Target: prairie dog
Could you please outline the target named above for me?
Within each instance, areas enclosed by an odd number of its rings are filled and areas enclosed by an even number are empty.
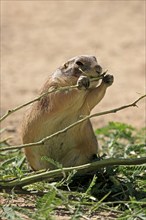
[[[113,82],[113,75],[108,75],[104,76],[99,86],[96,86],[100,83],[96,81],[90,83],[90,79],[100,76],[102,72],[102,68],[98,63],[95,56],[82,55],[73,58],[69,60],[55,71],[48,79],[41,90],[41,94],[51,89],[78,84],[80,87],[67,91],[59,91],[50,94],[42,98],[38,101],[32,104],[23,122],[22,135],[23,144],[28,143],[36,142],[60,130],[81,119],[81,117],[89,115],[91,111],[100,101],[104,97],[106,90]],[[25,154],[30,165],[34,170],[47,169],[54,169],[55,167],[48,161],[41,158],[44,156],[51,158],[66,167],[81,165],[92,161],[97,154],[98,149],[98,145],[90,120],[86,120],[86,121],[47,141],[43,145],[25,148]]]

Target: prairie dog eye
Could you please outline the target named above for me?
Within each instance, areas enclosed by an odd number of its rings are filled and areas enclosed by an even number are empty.
[[[77,61],[76,63],[79,67],[83,67],[84,65],[81,61]]]

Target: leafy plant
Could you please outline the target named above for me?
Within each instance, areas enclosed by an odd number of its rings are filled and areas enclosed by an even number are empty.
[[[138,155],[140,157],[145,156],[146,148],[146,128],[145,128],[138,130],[130,125],[118,122],[109,122],[108,126],[106,126],[95,131],[99,141],[102,146],[102,151],[103,155],[104,153],[108,155],[108,157],[125,157],[123,158],[129,157],[127,158]]]
[[[59,214],[60,215],[68,216],[68,219],[78,219],[82,218],[89,219],[97,215],[102,218],[102,212],[106,213],[105,219],[110,219],[110,213],[112,213],[112,218],[122,220],[144,220],[146,217],[146,186],[146,164],[141,165],[129,166],[111,166],[104,168],[98,169],[96,173],[92,174],[77,176],[75,171],[73,171],[59,180],[52,179],[52,183],[45,180],[18,188],[10,189],[3,189],[2,186],[0,195],[2,199],[1,209],[0,214],[3,219],[22,219],[49,220],[58,219]],[[101,159],[112,157],[119,158],[128,158],[141,157],[145,156],[146,148],[145,128],[139,130],[129,125],[117,122],[111,122],[106,126],[97,130],[95,132],[102,147],[101,155]],[[0,156],[1,161],[0,172],[0,181],[4,180],[8,181],[15,178],[20,178],[31,175],[23,155],[20,151],[14,150],[8,153],[3,152]],[[43,158],[56,166],[62,169],[59,164],[47,158]],[[8,146],[7,141],[0,143],[0,147]],[[20,198],[24,199],[20,207]]]

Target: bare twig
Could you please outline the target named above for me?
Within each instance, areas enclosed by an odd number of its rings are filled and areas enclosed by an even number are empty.
[[[45,93],[44,93],[38,97],[28,102],[26,102],[26,103],[16,107],[16,108],[9,110],[0,118],[0,122],[1,122],[5,119],[10,115],[15,112],[23,108],[24,107],[25,107],[37,101],[38,101],[43,97],[49,94],[53,93],[57,91],[65,91],[69,89],[73,89],[78,87],[75,85],[73,86],[61,87],[57,89],[54,89],[50,91],[48,91]]]
[[[46,141],[47,141],[52,138],[63,133],[77,125],[91,118],[99,116],[108,114],[112,113],[116,113],[118,111],[122,110],[126,108],[133,107],[137,106],[137,103],[142,99],[146,97],[146,95],[143,95],[132,103],[127,105],[122,106],[117,108],[102,112],[93,114],[91,115],[86,116],[76,122],[75,122],[67,127],[53,134],[48,136],[37,142],[25,144],[20,145],[16,146],[7,147],[3,148],[0,149],[0,152],[8,150],[21,149],[27,147],[33,146],[44,145]]]
[[[123,159],[118,159],[114,158],[106,159],[99,161],[94,162],[83,165],[78,166],[74,167],[63,168],[49,171],[45,171],[34,174],[26,177],[22,177],[21,179],[16,179],[8,181],[0,181],[0,184],[1,188],[5,188],[10,187],[8,188],[19,187],[17,186],[21,187],[25,185],[32,184],[32,183],[41,181],[45,179],[52,178],[61,178],[68,174],[70,172],[74,170],[75,170],[78,172],[75,174],[79,176],[86,173],[92,173],[92,172],[96,173],[99,168],[108,167],[108,166],[131,165],[137,165],[146,164],[146,157],[142,157],[144,158]]]
[[[52,93],[66,91],[68,91],[79,87],[78,86],[76,83],[76,85],[70,86],[61,87],[56,89],[56,88],[51,90],[50,92],[50,90],[45,93],[44,93],[38,97],[32,100],[21,105],[16,107],[16,108],[8,110],[0,119],[0,123],[1,122],[9,116],[15,112],[35,102],[40,100],[43,97]],[[96,78],[94,78],[90,79],[90,82],[97,81],[103,78],[107,71],[106,70],[103,74]]]

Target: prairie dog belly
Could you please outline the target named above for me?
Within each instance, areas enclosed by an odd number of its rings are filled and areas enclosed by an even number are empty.
[[[35,150],[33,152],[31,147],[29,152],[29,148],[27,149],[26,154],[28,160],[30,164],[35,170],[39,170],[44,168],[51,168],[51,169],[55,168],[53,165],[49,164],[47,160],[43,159],[44,156],[51,158],[55,161],[57,161],[65,167],[78,165],[84,163],[84,160],[88,162],[88,156],[90,156],[90,144],[95,147],[94,152],[91,152],[91,154],[96,154],[97,152],[97,143],[94,136],[93,137],[93,142],[91,139],[89,143],[86,142],[86,126],[87,126],[89,122],[86,122],[86,124],[81,126],[79,125],[72,128],[54,137],[49,140],[45,141],[44,145],[36,146],[34,146]],[[45,137],[49,136],[63,129],[72,124],[72,123],[77,121],[77,117],[75,117],[72,120],[64,119],[58,121],[53,118],[46,123],[40,133],[40,137],[39,140],[34,141],[38,141]],[[89,144],[88,148],[86,155],[84,149],[86,144]],[[84,152],[85,158],[83,158],[83,150]],[[80,157],[82,157],[83,162],[82,163]],[[53,127],[49,128],[53,123]],[[79,147],[82,146],[81,148]],[[80,162],[77,161],[79,160]]]

